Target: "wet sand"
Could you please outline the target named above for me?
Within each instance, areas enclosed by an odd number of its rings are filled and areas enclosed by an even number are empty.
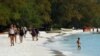
[[[56,50],[52,50],[55,55],[56,56],[66,56],[61,52]]]

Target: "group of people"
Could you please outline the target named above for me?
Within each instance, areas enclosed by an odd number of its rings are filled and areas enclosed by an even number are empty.
[[[18,34],[19,36],[20,43],[24,42],[23,41],[23,37],[27,38],[26,37],[27,29],[26,27],[19,27],[19,28],[15,25],[12,24],[9,29],[8,33],[9,33],[10,42],[11,46],[14,46],[14,42],[15,44],[17,40],[16,36],[17,37]],[[39,34],[38,29],[33,28],[30,30],[30,34],[32,35],[32,40],[34,40],[35,36],[37,41],[38,39],[38,32]]]
[[[17,35],[19,35],[20,43],[24,42],[23,41],[23,37],[26,37],[27,29],[28,28],[24,27],[17,28],[16,25],[14,25],[12,24],[9,29],[9,30],[8,34],[9,32],[10,42],[11,46],[14,46],[14,43],[16,43],[17,38],[16,40]],[[29,30],[31,35],[32,35],[32,39],[34,42],[35,38],[37,42],[38,38],[39,30],[36,28],[32,28]],[[77,47],[80,49],[81,48],[80,43],[80,38],[78,36],[77,43]]]

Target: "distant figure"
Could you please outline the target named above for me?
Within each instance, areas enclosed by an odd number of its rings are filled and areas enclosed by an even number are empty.
[[[34,27],[31,31],[32,38],[33,42],[36,35],[36,32]]]
[[[18,31],[16,25],[13,25],[15,33],[15,38],[14,36],[15,42],[16,44],[17,39],[17,35]]]
[[[92,29],[94,33],[94,26]]]
[[[20,43],[24,42],[23,41],[24,31],[23,33],[23,28],[20,28],[19,31],[19,36],[20,34],[19,40],[20,38]]]
[[[36,40],[38,40],[39,29],[38,31],[37,27],[35,30],[36,34]]]
[[[97,28],[97,32],[99,32],[99,28]]]
[[[73,31],[75,28],[76,27],[72,27]]]
[[[14,26],[12,24],[9,29],[9,34],[11,46],[14,46],[14,41],[15,33]]]
[[[33,28],[31,31],[32,38],[33,42],[35,38],[37,42],[38,39],[38,35],[39,33],[38,29]]]
[[[24,37],[26,37],[27,29],[26,27],[23,27]]]
[[[78,36],[77,43],[77,47],[80,48],[81,48],[80,43],[81,45],[80,40],[80,38]]]

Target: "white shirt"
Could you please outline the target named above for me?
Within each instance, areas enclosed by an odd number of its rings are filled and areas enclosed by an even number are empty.
[[[12,28],[11,28],[9,33],[11,34],[15,34],[15,30]]]

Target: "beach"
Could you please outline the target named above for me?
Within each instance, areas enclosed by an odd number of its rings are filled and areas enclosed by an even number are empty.
[[[0,34],[0,56],[65,56],[60,52],[55,50],[51,50],[48,48],[43,46],[44,42],[45,43],[51,38],[64,34],[68,34],[69,35],[82,32],[82,30],[74,30],[70,31],[66,32],[66,30],[64,33],[64,31],[60,33],[46,33],[45,31],[41,31],[39,35],[39,40],[37,41],[32,41],[31,37],[33,37],[28,33],[30,32],[27,33],[26,38],[23,39],[23,43],[20,43],[19,40],[19,36],[17,36],[17,43],[15,43],[15,46],[10,46],[9,38],[7,33],[3,34]]]

